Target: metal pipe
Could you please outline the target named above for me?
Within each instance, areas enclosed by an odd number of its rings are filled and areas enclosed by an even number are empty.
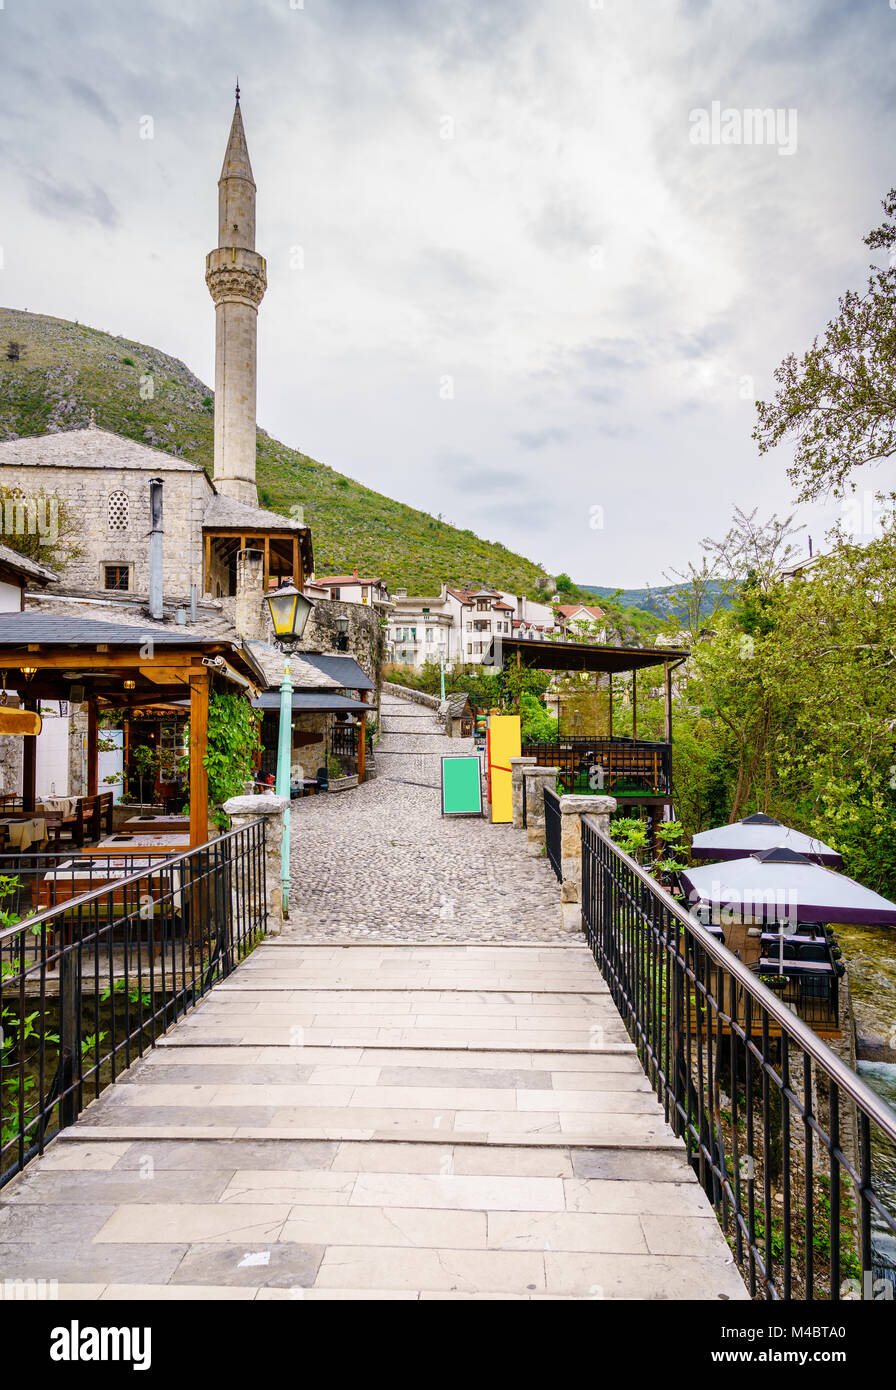
[[[281,698],[276,779],[275,787],[277,795],[286,798],[287,804],[283,817],[283,832],[281,858],[282,902],[284,918],[288,916],[290,873],[291,774],[292,722],[292,698],[293,690],[289,657],[287,656],[280,691]]]
[[[149,614],[155,620],[163,620],[163,483],[161,478],[156,477],[149,480],[150,496],[150,514],[151,518],[149,558]]]

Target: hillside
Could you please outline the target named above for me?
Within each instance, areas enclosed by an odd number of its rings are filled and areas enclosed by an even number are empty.
[[[679,583],[655,588],[648,587],[618,591],[608,586],[578,585],[581,591],[604,598],[617,595],[617,601],[620,605],[637,609],[665,622],[673,619],[683,621],[685,616],[682,594],[687,586]],[[722,584],[710,583],[707,599],[702,606],[702,616],[706,616],[719,607],[730,607],[733,600],[725,593]]]
[[[152,347],[65,320],[0,307],[0,440],[87,426],[93,408],[98,426],[200,463],[211,473],[213,458],[213,392],[176,359]],[[498,543],[487,541],[385,496],[258,431],[257,448],[259,498],[261,505],[286,514],[298,503],[312,528],[317,574],[336,573],[355,566],[383,577],[391,587],[402,586],[412,593],[436,592],[442,580],[458,584],[489,584],[509,591],[534,594],[542,569]]]

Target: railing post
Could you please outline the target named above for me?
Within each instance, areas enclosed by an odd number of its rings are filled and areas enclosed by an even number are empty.
[[[582,844],[584,829],[581,817],[588,816],[594,818],[600,828],[607,834],[611,814],[616,810],[616,801],[613,797],[585,795],[564,795],[559,798],[561,821],[561,900],[562,922],[564,929],[573,932],[580,931],[582,918]]]
[[[559,770],[557,766],[549,767],[537,765],[523,768],[521,775],[526,779],[527,829],[527,854],[534,857],[541,856],[545,846],[544,788],[554,791],[556,780]]]
[[[527,802],[523,777],[524,768],[537,765],[537,759],[533,756],[521,756],[510,759],[510,763],[512,782],[512,824],[514,828],[524,828],[526,823],[524,812],[524,803]]]
[[[229,816],[233,829],[241,829],[262,818],[264,822],[265,887],[265,932],[269,935],[280,935],[283,927],[283,912],[281,866],[284,814],[289,805],[289,798],[265,795],[257,796],[252,795],[232,798],[223,804],[222,810]],[[250,853],[247,864],[245,856],[239,858],[237,876],[240,883],[252,873]],[[247,896],[251,896],[251,883],[247,888]]]
[[[80,938],[80,920],[70,919],[72,939],[67,948],[64,941],[65,923],[64,917],[59,929],[63,938],[60,943],[59,982],[60,992],[59,1067],[60,1127],[64,1128],[75,1123],[79,1112],[77,1080],[81,1054],[81,952],[75,941],[76,934]]]

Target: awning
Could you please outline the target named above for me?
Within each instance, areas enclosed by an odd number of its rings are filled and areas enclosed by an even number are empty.
[[[374,706],[341,695],[324,692],[297,692],[292,695],[292,712],[373,712]],[[281,700],[280,693],[273,691],[268,691],[252,701],[253,707],[266,711],[279,711]]]
[[[609,673],[637,670],[669,663],[677,665],[689,655],[688,651],[675,648],[634,648],[582,643],[549,641],[501,637],[492,641],[482,665],[495,665],[496,660],[505,663],[519,658],[520,665],[529,669],[560,671],[587,671]]]
[[[344,689],[373,690],[375,685],[352,656],[312,653],[298,650],[296,654],[305,662],[340,684]]]

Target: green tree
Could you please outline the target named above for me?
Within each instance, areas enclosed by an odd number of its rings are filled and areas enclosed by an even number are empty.
[[[864,294],[850,289],[839,299],[839,311],[800,359],[790,353],[775,371],[777,389],[772,401],[756,403],[758,418],[754,432],[761,454],[790,439],[796,451],[788,474],[799,489],[799,500],[812,500],[831,492],[841,497],[857,467],[879,463],[896,453],[896,209],[896,187],[883,200],[885,221],[863,239],[866,246],[887,256],[886,265],[872,265]]]

